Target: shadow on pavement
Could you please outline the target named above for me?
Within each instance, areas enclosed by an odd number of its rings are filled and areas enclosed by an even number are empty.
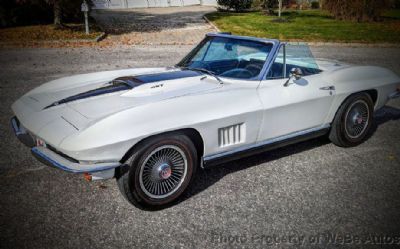
[[[318,138],[295,144],[284,147],[249,157],[244,158],[234,161],[219,165],[214,168],[202,170],[198,170],[196,177],[189,188],[189,191],[178,201],[181,202],[205,190],[217,182],[228,174],[240,171],[258,165],[277,160],[281,158],[307,151],[330,143],[330,142],[327,136]],[[378,126],[390,121],[400,119],[400,109],[388,106],[386,106],[375,113],[375,121],[368,138],[374,134]]]

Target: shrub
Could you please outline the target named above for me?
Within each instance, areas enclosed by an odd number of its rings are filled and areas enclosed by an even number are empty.
[[[314,9],[319,9],[320,7],[320,6],[319,2],[311,2],[311,8]]]
[[[0,27],[41,24],[48,24],[53,22],[54,18],[54,13],[53,6],[54,0],[11,0],[7,1],[0,1]],[[64,22],[82,22],[82,14],[80,7],[83,0],[59,0],[61,8],[61,17]],[[92,1],[86,1],[90,4]]]
[[[393,8],[400,9],[400,0],[392,0],[392,6]]]
[[[224,7],[229,10],[234,10],[237,12],[239,12],[248,9],[252,6],[253,0],[219,0],[217,1],[219,5]]]
[[[361,0],[354,0],[350,1],[346,0],[324,0],[324,8],[330,12],[338,19],[358,21],[358,22],[365,21],[377,21],[381,19],[382,12],[386,10],[390,5],[391,0],[367,0],[369,1]]]
[[[43,2],[39,3],[27,2],[22,3],[18,3],[14,1],[5,1],[0,3],[0,27],[19,26],[23,25],[36,24],[44,24],[52,22],[52,11],[47,4]]]

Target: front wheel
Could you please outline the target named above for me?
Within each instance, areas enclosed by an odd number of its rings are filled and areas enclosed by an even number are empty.
[[[139,148],[134,151],[128,162],[129,169],[125,172],[121,172],[117,179],[119,188],[125,198],[130,202],[136,206],[143,209],[157,209],[162,208],[175,201],[186,189],[193,178],[197,165],[197,153],[195,147],[190,139],[184,135],[179,134],[175,135],[159,136],[148,140],[140,144]]]
[[[330,140],[336,145],[343,147],[349,147],[356,146],[360,144],[366,140],[367,135],[371,128],[373,120],[373,116],[374,106],[373,102],[369,94],[365,93],[359,93],[349,97],[340,107],[338,111],[332,124],[332,127],[329,136]]]

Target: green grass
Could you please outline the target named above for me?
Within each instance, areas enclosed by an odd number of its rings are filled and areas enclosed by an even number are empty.
[[[275,22],[277,16],[268,16],[261,12],[239,13],[216,12],[206,15],[221,31],[230,32],[237,35],[243,35],[279,39],[287,41],[332,42],[349,42],[372,43],[400,43],[400,10],[393,10],[385,13],[383,22],[358,23],[347,21],[340,21],[333,18],[326,12],[318,10],[306,10],[302,11],[288,11],[283,13],[283,17],[288,22]]]

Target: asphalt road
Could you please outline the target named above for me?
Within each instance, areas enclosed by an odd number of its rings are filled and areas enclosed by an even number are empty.
[[[130,67],[170,65],[178,61],[191,47],[169,46],[165,47],[133,47],[98,49],[89,48],[69,49],[36,49],[0,50],[0,98],[1,102],[0,127],[0,248],[214,248],[232,248],[299,247],[299,243],[305,248],[321,247],[332,248],[338,244],[320,239],[321,244],[312,244],[318,234],[349,235],[345,245],[340,245],[342,241],[338,237],[339,248],[357,247],[364,248],[375,248],[379,238],[370,237],[367,245],[356,243],[356,237],[387,235],[386,243],[396,242],[392,236],[400,236],[400,100],[393,101],[376,114],[377,127],[370,140],[355,148],[345,149],[336,147],[325,139],[317,139],[225,164],[217,168],[199,172],[194,184],[186,196],[177,205],[161,211],[151,212],[139,210],[127,203],[120,195],[114,180],[88,183],[79,175],[74,175],[44,166],[31,157],[29,150],[17,141],[7,125],[12,114],[9,106],[22,94],[46,81],[73,74]],[[391,68],[400,74],[400,50],[393,48],[374,48],[314,47],[314,54],[319,57],[342,60],[352,63],[381,65]]]

